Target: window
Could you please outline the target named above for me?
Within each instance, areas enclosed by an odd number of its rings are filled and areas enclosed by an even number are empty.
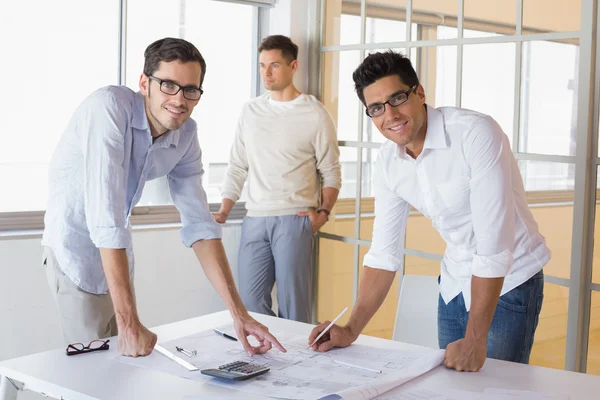
[[[156,0],[127,0],[127,23],[121,25],[120,2],[116,0],[83,2],[72,0],[60,0],[50,3],[39,0],[26,2],[3,2],[0,6],[0,37],[7,38],[18,36],[18,40],[2,40],[3,51],[11,56],[11,61],[0,64],[0,76],[5,77],[3,87],[10,96],[4,96],[1,105],[3,126],[0,150],[0,180],[3,188],[10,188],[9,195],[0,197],[0,228],[5,229],[41,227],[43,211],[46,206],[48,165],[54,150],[76,107],[94,90],[107,85],[125,84],[136,91],[143,66],[145,48],[153,41],[166,36],[186,38],[197,46],[207,61],[207,74],[204,84],[205,94],[192,116],[198,124],[205,171],[204,183],[210,202],[220,202],[220,192],[238,117],[242,104],[252,96],[254,54],[256,47],[257,5],[268,5],[272,2],[228,2],[209,0],[180,1]],[[167,182],[159,179],[148,184],[140,205],[158,205],[171,204]],[[121,26],[127,27],[125,52],[122,61],[119,45]],[[125,66],[123,75],[119,71],[121,63]]]
[[[137,91],[139,78],[143,68],[143,53],[146,47],[155,40],[168,36],[183,38],[193,43],[200,51],[207,63],[205,80],[203,86],[204,94],[191,116],[197,123],[205,173],[203,183],[210,203],[221,203],[221,187],[229,157],[230,146],[233,142],[239,114],[244,103],[252,97],[252,73],[253,53],[257,50],[252,35],[255,19],[253,6],[209,0],[180,1],[175,3],[168,0],[128,0],[126,80],[125,84]],[[138,206],[172,204],[165,177],[147,183]],[[232,31],[248,33],[231,35]]]
[[[75,0],[59,0],[51,2],[40,0],[32,0],[25,2],[1,2],[0,7],[0,34],[4,58],[0,66],[0,75],[4,78],[2,83],[5,94],[0,101],[2,120],[2,145],[0,149],[0,180],[5,195],[0,196],[0,213],[9,212],[44,210],[47,202],[47,168],[54,149],[73,112],[79,103],[94,90],[105,85],[118,83],[118,0],[83,2]]]

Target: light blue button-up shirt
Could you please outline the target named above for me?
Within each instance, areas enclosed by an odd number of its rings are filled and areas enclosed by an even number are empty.
[[[58,263],[65,274],[82,289],[90,293],[103,294],[109,292],[98,248],[126,249],[129,260],[130,275],[134,268],[130,217],[132,209],[140,199],[146,181],[167,175],[172,198],[181,215],[183,227],[180,232],[181,241],[189,247],[197,240],[221,238],[221,229],[209,210],[205,191],[202,186],[203,170],[196,123],[191,118],[178,130],[165,133],[153,143],[142,94],[123,86],[108,86],[96,91],[83,101],[74,114],[54,153],[49,166],[49,194],[42,245],[52,248]]]

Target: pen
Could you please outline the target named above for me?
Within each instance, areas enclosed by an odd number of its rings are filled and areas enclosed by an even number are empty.
[[[234,337],[218,329],[214,328],[214,331],[218,334],[228,339],[235,341],[237,341],[237,338]]]
[[[333,361],[333,362],[338,364],[363,370],[375,373],[382,373],[382,371],[380,370],[373,369],[356,365],[340,361],[334,360]]]
[[[193,356],[197,355],[197,351],[195,350],[187,350],[183,348],[179,347],[176,346],[176,350],[180,352],[181,352],[187,356],[191,358]]]
[[[312,344],[307,347],[307,349],[311,348],[324,334],[328,331],[343,314],[347,311],[348,307],[346,307],[327,327],[321,332],[313,342]]]

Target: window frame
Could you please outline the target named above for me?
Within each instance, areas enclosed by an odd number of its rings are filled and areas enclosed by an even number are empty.
[[[45,210],[0,212],[0,232],[5,233],[44,229],[44,220]],[[181,223],[179,212],[174,205],[158,205],[156,206],[137,206],[133,208],[131,215],[131,226],[155,224],[177,224]],[[222,1],[243,4],[253,7],[252,46],[257,49],[261,40],[269,34],[269,11],[275,4],[277,0],[209,0],[213,1]],[[119,0],[119,11],[118,15],[119,21],[119,43],[117,47],[118,55],[118,61],[116,67],[118,71],[116,85],[122,85],[125,79],[126,73],[127,41],[127,0]],[[252,98],[261,94],[264,90],[261,82],[260,73],[258,69],[258,54],[254,51],[250,68],[252,76],[250,92]],[[228,219],[232,221],[241,219],[246,215],[245,202],[236,202]],[[220,207],[220,203],[209,203],[210,212],[217,212]]]

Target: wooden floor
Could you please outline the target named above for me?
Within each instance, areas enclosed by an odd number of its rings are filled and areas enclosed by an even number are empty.
[[[352,244],[324,239],[319,240],[319,275],[317,315],[319,321],[333,318],[346,306],[351,307],[353,300],[353,264],[354,256]],[[544,300],[530,360],[531,364],[560,369],[564,368],[569,289],[560,285],[545,283]],[[545,274],[569,279],[569,275],[572,216],[572,206],[531,208],[552,253],[552,259],[545,269]],[[409,217],[406,239],[408,248],[415,249],[437,254],[444,254],[445,244],[427,219],[419,215]],[[390,339],[392,338],[397,305],[398,287],[396,279],[383,305],[365,329],[364,334]],[[591,313],[587,373],[600,375],[600,293],[593,291]],[[426,275],[437,276],[439,272],[439,262],[407,255],[405,262],[405,273],[412,275]],[[335,218],[325,226],[325,232],[343,236],[354,236],[354,218]],[[372,217],[362,217],[360,238],[370,240],[373,221]],[[594,265],[593,282],[600,283],[600,241],[596,241],[599,250],[594,252]],[[360,265],[369,247],[361,246],[359,254]],[[350,314],[348,311],[340,321],[342,324],[346,322]],[[600,236],[600,224],[597,224],[597,230]],[[359,277],[362,268],[358,268]]]

